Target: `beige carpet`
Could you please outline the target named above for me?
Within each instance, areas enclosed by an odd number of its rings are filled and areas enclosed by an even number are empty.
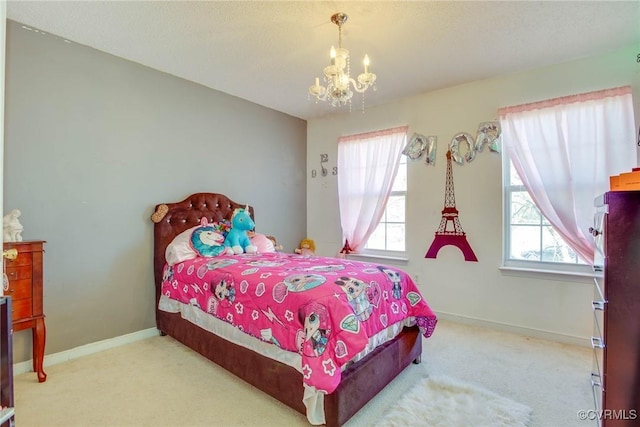
[[[15,378],[16,422],[19,427],[89,426],[96,427],[145,426],[308,426],[305,417],[250,386],[168,337],[154,337],[46,368],[47,382],[39,384],[34,373],[21,374]],[[592,401],[589,377],[591,366],[591,351],[586,348],[561,344],[480,328],[440,321],[433,336],[425,342],[421,365],[412,365],[347,423],[347,427],[368,427],[374,425],[388,411],[424,376],[444,375],[482,387],[532,408],[532,427],[585,427],[585,422],[577,419],[577,410],[591,409]]]

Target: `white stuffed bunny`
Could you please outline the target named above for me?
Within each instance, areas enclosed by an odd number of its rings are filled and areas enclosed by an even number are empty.
[[[22,242],[22,238],[21,234],[23,230],[23,226],[21,224],[18,219],[22,213],[17,209],[13,209],[7,214],[3,218],[3,241],[8,242]]]

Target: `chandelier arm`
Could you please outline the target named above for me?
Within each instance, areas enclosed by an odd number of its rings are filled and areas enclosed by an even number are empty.
[[[325,101],[327,100],[327,93],[326,91],[321,95],[317,95],[316,97],[318,100]]]
[[[352,84],[355,91],[359,93],[364,93],[370,86],[370,84],[366,83],[365,84],[361,84],[352,78],[349,78],[350,83]]]
[[[325,87],[320,85],[321,86],[311,86],[309,89],[309,94],[315,98],[317,100],[322,101],[326,101],[328,92]]]

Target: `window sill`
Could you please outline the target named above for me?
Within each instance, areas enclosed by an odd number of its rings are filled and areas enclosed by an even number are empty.
[[[375,260],[379,260],[382,262],[390,262],[404,264],[408,264],[409,260],[407,257],[399,256],[394,256],[378,254],[366,253],[352,253],[346,255],[346,259],[361,260],[367,260],[371,261]]]
[[[581,282],[585,279],[594,279],[603,277],[603,272],[566,271],[553,269],[507,266],[503,265],[498,268],[506,274],[543,278],[550,279],[569,280],[574,279]]]

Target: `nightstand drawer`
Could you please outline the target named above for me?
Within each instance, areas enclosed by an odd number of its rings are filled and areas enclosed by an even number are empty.
[[[12,297],[14,301],[25,299],[31,300],[32,294],[32,286],[31,279],[13,280],[10,279],[9,285],[7,290],[5,290],[5,295]],[[15,311],[15,303],[14,305],[14,313]]]
[[[5,260],[5,264],[6,268],[16,267],[21,266],[32,266],[32,256],[31,252],[18,252],[18,256],[13,260]]]
[[[31,279],[32,275],[32,269],[31,265],[23,265],[25,266],[13,267],[9,268],[8,266],[6,269],[6,274],[10,282],[17,280],[26,279]]]
[[[16,300],[12,301],[12,311],[13,309],[12,317],[12,321],[28,318],[32,316],[32,303],[30,299],[23,299],[21,300]]]

